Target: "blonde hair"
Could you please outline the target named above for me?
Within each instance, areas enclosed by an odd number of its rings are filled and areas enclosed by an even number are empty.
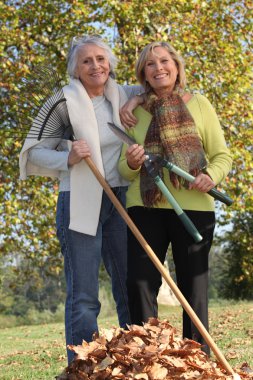
[[[186,87],[186,78],[183,59],[179,54],[169,43],[165,42],[152,42],[146,46],[141,52],[137,61],[135,68],[136,76],[141,85],[145,88],[146,92],[150,91],[151,87],[145,78],[145,66],[150,52],[154,53],[154,49],[157,47],[161,47],[166,49],[175,63],[178,70],[178,74],[175,85],[175,89],[177,87],[182,90]]]

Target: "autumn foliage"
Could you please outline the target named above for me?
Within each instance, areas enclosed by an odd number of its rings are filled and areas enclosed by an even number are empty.
[[[233,233],[223,236],[219,245],[223,246],[230,240],[229,250],[232,254],[226,258],[230,268],[228,281],[222,280],[226,293],[233,297],[252,299],[253,268],[252,259],[253,236],[252,227],[253,196],[252,177],[252,43],[252,1],[246,0],[164,0],[160,1],[140,0],[44,0],[28,1],[6,0],[0,2],[1,28],[0,53],[1,57],[0,74],[0,101],[1,117],[0,140],[1,144],[0,157],[1,162],[0,181],[0,265],[0,274],[3,278],[1,291],[5,293],[7,289],[25,288],[25,296],[34,289],[36,294],[41,293],[49,276],[57,281],[62,269],[62,259],[55,231],[55,212],[58,184],[47,178],[34,178],[21,182],[19,178],[18,157],[22,144],[19,138],[6,138],[6,131],[17,129],[17,110],[23,106],[19,94],[21,80],[38,65],[49,64],[66,80],[66,59],[71,37],[95,32],[104,37],[113,49],[118,58],[117,79],[119,83],[136,84],[134,65],[141,49],[148,43],[155,40],[169,41],[185,59],[188,90],[203,93],[215,107],[233,157],[233,170],[221,187],[234,201],[233,205],[224,209],[224,220],[218,217],[218,222],[233,225]],[[5,278],[6,267],[9,263],[14,276],[13,281]]]

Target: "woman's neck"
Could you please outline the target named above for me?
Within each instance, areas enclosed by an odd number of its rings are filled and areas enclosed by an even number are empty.
[[[172,94],[173,90],[167,89],[157,89],[152,91],[154,91],[154,93],[159,97],[157,98],[162,98],[166,96],[168,96]]]
[[[104,94],[104,84],[103,86],[95,87],[89,87],[85,86],[81,80],[80,81],[85,89],[87,93],[90,98],[94,98],[99,96],[103,96]]]
[[[101,89],[95,89],[89,90],[91,89],[87,90],[86,88],[87,94],[88,94],[90,98],[94,98],[99,96],[103,96],[104,94],[104,87]]]

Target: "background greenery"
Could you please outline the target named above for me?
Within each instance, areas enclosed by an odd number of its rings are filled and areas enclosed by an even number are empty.
[[[26,181],[19,181],[18,157],[23,141],[19,137],[17,111],[23,106],[20,91],[21,80],[39,64],[51,64],[66,81],[66,57],[70,41],[73,36],[95,32],[105,37],[119,59],[117,78],[120,83],[135,83],[134,65],[139,52],[147,43],[156,40],[167,40],[184,56],[189,89],[198,91],[206,95],[216,109],[234,160],[233,170],[221,187],[235,200],[231,207],[220,207],[218,215],[219,232],[212,251],[211,262],[211,280],[210,294],[213,298],[220,297],[252,300],[253,277],[252,180],[252,19],[252,2],[229,0],[182,0],[178,1],[122,0],[71,0],[65,1],[38,0],[10,1],[0,1],[1,23],[0,51],[1,55],[1,81],[0,98],[1,120],[0,138],[1,146],[0,157],[1,163],[0,182],[0,249],[0,285],[1,289],[0,314],[8,316],[8,321],[17,324],[40,323],[41,317],[50,320],[61,314],[64,297],[64,283],[62,269],[62,259],[55,233],[55,211],[58,188],[57,182],[44,178],[31,178]],[[103,291],[110,293],[107,277],[101,267],[101,285],[105,285]],[[6,135],[9,130],[14,131],[14,138]]]

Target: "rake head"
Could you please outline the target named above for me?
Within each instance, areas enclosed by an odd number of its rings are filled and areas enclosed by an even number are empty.
[[[20,138],[30,138],[39,140],[43,138],[59,138],[72,139],[73,133],[73,129],[70,121],[65,98],[61,85],[61,81],[59,76],[55,70],[45,67],[37,67],[25,78],[23,78],[20,93],[17,97],[22,106],[17,112],[17,121],[18,129],[15,128],[7,132],[9,137]]]

